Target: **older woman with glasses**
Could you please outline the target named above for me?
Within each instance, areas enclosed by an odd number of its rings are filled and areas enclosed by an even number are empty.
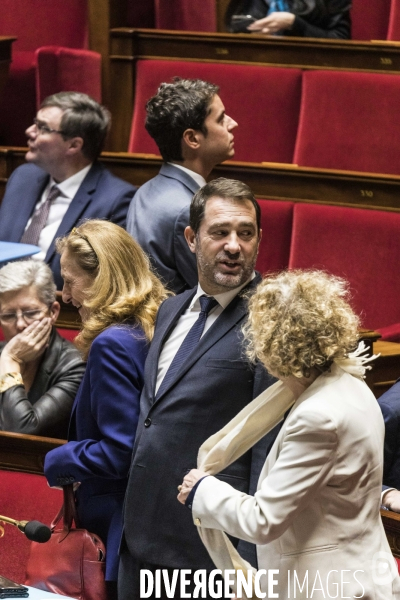
[[[73,402],[85,370],[85,365],[74,345],[60,337],[54,326],[60,310],[59,303],[55,301],[56,288],[50,268],[41,261],[29,260],[8,264],[0,269],[0,324],[5,340],[0,346],[0,429],[13,432],[61,438],[66,438],[69,420]]]

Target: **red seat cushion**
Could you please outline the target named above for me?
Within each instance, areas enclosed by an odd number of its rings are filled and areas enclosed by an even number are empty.
[[[0,470],[0,510],[2,515],[18,520],[37,520],[49,525],[59,511],[63,501],[62,491],[50,489],[44,476]],[[14,526],[6,524],[4,537],[0,541],[0,562],[2,575],[18,582],[23,582],[25,578],[25,571],[31,542]]]
[[[353,0],[351,12],[352,26],[352,38],[356,40],[382,40],[386,39],[388,25],[391,0]]]
[[[57,328],[58,333],[64,338],[69,341],[73,342],[76,337],[79,333],[79,330],[61,328]]]
[[[170,82],[175,75],[185,78],[198,78],[218,84],[220,88],[220,94],[228,115],[237,121],[239,125],[234,131],[235,139],[235,160],[260,162],[266,161],[291,163],[297,128],[301,86],[301,71],[297,69],[276,68],[210,63],[197,63],[180,61],[138,60],[136,72],[135,99],[131,133],[128,151],[146,153],[159,154],[157,146],[144,129],[146,101],[155,94],[160,82]]]
[[[400,280],[398,273],[400,258],[400,214],[380,211],[304,204],[296,204],[294,208],[292,241],[289,268],[319,268],[349,280],[353,298],[352,303],[364,326],[373,329],[384,327],[400,322]]]
[[[294,205],[292,202],[268,200],[259,200],[261,211],[261,227],[263,231],[263,235],[260,245],[256,268],[262,273],[277,271],[287,268],[289,263],[290,245],[292,227],[293,209]]]
[[[304,166],[382,173],[400,174],[400,121],[398,117],[398,108],[400,104],[400,79],[397,75],[325,71],[310,71],[303,74],[303,91],[298,133],[294,158],[295,163]]]

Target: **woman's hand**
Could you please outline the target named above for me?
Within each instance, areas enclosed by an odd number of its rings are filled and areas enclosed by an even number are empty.
[[[0,357],[0,374],[11,372],[20,372],[24,365],[40,357],[45,351],[48,343],[52,328],[51,319],[47,317],[41,320],[33,322],[21,332],[14,336],[4,347]]]
[[[198,469],[193,469],[188,473],[186,474],[184,478],[181,486],[178,486],[179,493],[177,497],[180,503],[184,504],[189,494],[194,486],[199,480],[208,474]]]
[[[246,28],[250,31],[268,34],[272,35],[279,32],[283,30],[290,29],[293,25],[295,19],[295,15],[289,12],[274,12],[264,18],[257,20]]]

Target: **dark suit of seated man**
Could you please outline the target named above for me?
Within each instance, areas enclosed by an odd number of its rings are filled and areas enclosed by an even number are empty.
[[[139,573],[140,569],[213,569],[213,565],[200,539],[189,510],[177,502],[177,487],[181,482],[180,478],[196,463],[199,447],[206,439],[228,423],[244,407],[274,381],[261,364],[250,365],[244,354],[241,330],[247,314],[247,296],[260,280],[254,269],[261,235],[260,224],[260,208],[249,187],[243,183],[221,178],[210,182],[195,194],[190,209],[190,224],[184,232],[190,251],[196,255],[199,283],[195,288],[165,301],[159,310],[154,336],[145,365],[145,384],[141,398],[141,411],[125,503],[124,530],[121,552],[119,600],[137,600],[140,596]],[[264,439],[261,444],[228,467],[220,476],[242,491],[255,489],[266,451],[268,441]],[[254,546],[247,545],[247,559],[255,559]]]
[[[126,216],[130,201],[136,190],[133,186],[114,176],[98,162],[110,124],[110,113],[86,94],[74,92],[62,92],[44,99],[33,125],[26,130],[29,149],[25,157],[28,164],[17,168],[10,177],[0,209],[0,240],[5,241],[30,243],[40,246],[41,250],[34,258],[44,260],[51,267],[58,290],[63,285],[60,273],[59,255],[55,252],[55,239],[66,234],[82,220],[94,218],[104,218],[122,226],[126,225]]]
[[[387,508],[396,512],[400,512],[400,379],[386,392],[377,400],[379,404],[384,418],[385,426],[384,461],[382,504]]]
[[[157,273],[171,292],[179,293],[197,284],[197,270],[195,258],[188,248],[184,236],[184,231],[189,222],[189,209],[194,193],[206,183],[206,179],[216,165],[234,155],[232,130],[237,126],[236,122],[225,113],[225,108],[218,94],[219,86],[200,80],[188,80],[176,78],[172,83],[163,83],[147,104],[146,129],[156,142],[164,161],[159,174],[141,187],[130,204],[127,220],[127,230],[148,254]]]

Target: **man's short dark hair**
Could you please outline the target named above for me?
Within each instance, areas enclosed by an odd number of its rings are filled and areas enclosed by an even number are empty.
[[[111,117],[108,110],[86,94],[77,92],[60,92],[46,98],[42,103],[40,108],[50,107],[54,106],[62,110],[63,114],[61,119],[60,128],[62,130],[64,139],[69,139],[75,137],[80,137],[84,140],[82,151],[86,158],[92,161],[96,159],[101,154],[110,125]]]
[[[196,235],[204,218],[206,202],[213,197],[217,197],[242,202],[248,200],[253,204],[256,215],[257,231],[260,232],[261,222],[261,209],[252,191],[248,185],[240,181],[226,178],[219,178],[209,182],[198,190],[193,197],[190,207],[190,226]]]
[[[183,79],[175,76],[172,83],[161,83],[156,95],[149,99],[146,105],[147,115],[145,125],[147,131],[155,141],[165,162],[183,160],[182,151],[182,137],[185,130],[189,128],[202,131],[205,136],[207,132],[204,122],[210,111],[210,104],[213,98],[219,91],[219,86],[199,79]]]

